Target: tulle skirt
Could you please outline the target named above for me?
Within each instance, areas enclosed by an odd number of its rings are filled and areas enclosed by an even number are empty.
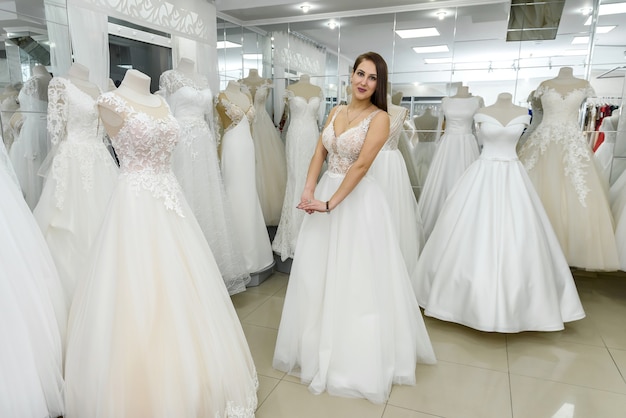
[[[44,186],[41,197],[33,212],[47,242],[56,265],[65,293],[65,298],[69,309],[77,282],[83,279],[86,273],[89,250],[100,228],[112,192],[117,184],[118,170],[117,166],[103,143],[93,142],[69,142],[63,141],[58,147]]]
[[[610,190],[610,199],[612,211],[616,225],[615,233],[616,241],[620,263],[620,269],[626,272],[626,171],[624,171],[613,184]]]
[[[372,177],[366,175],[342,203],[329,214],[317,213],[306,216],[303,222],[293,262],[273,360],[274,367],[300,377],[314,394],[327,390],[330,394],[349,397],[364,397],[375,403],[384,402],[389,395],[392,383],[414,384],[416,362],[432,363],[436,361],[420,311],[412,292],[409,278],[382,190]],[[327,173],[323,175],[315,193],[316,198],[327,201],[339,186],[343,177]]]
[[[254,142],[256,166],[256,185],[260,203],[266,225],[278,225],[280,219],[287,179],[287,170],[285,150],[284,144],[278,132],[264,108],[258,111],[252,125],[252,134]]]
[[[63,403],[62,356],[67,314],[60,281],[46,244],[36,223],[17,186],[4,170],[0,168],[0,231],[0,325],[0,417],[43,418],[63,415]]]
[[[418,270],[413,282],[415,294],[426,315],[461,324],[483,331],[508,332],[533,331],[553,331],[563,329],[563,323],[583,318],[584,314],[571,273],[548,218],[524,168],[518,160],[506,161],[480,159],[470,166],[452,190],[418,262]]]
[[[258,384],[255,368],[242,329],[206,240],[187,203],[180,196],[182,216],[168,208],[148,191],[134,187],[122,176],[110,202],[103,226],[92,249],[88,276],[78,286],[70,314],[68,346],[66,357],[66,418],[142,418],[253,417],[256,406],[256,391]]]

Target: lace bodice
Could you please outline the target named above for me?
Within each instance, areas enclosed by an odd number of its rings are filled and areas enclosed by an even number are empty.
[[[386,142],[382,147],[381,151],[393,151],[398,149],[398,142],[404,128],[404,123],[408,110],[402,107],[402,110],[396,113],[391,119],[390,124],[389,136]]]
[[[563,95],[552,87],[542,84],[535,92],[535,96],[540,99],[543,110],[543,116],[542,123],[547,125],[552,124],[561,124],[565,123],[569,124],[578,125],[579,109],[586,97],[595,95],[594,90],[589,86],[572,90]]]
[[[169,111],[166,116],[157,118],[143,111],[138,110],[125,100],[113,92],[109,92],[99,96],[98,103],[113,109],[125,119],[118,133],[110,138],[120,161],[121,175],[128,179],[132,188],[138,191],[142,189],[150,192],[157,198],[162,200],[167,208],[175,211],[183,217],[179,199],[180,193],[180,188],[171,169],[170,157],[179,137],[179,124]],[[167,103],[162,98],[162,106],[167,107]]]
[[[476,112],[481,106],[481,98],[474,96],[475,97],[463,98],[446,97],[442,99],[442,109],[446,119],[445,132],[447,134],[467,134],[472,133],[472,129],[473,117]]]
[[[254,93],[254,98],[253,102],[257,113],[261,111],[265,111],[266,102],[269,95],[270,90],[272,89],[272,85],[268,82],[266,82],[256,87]]]
[[[190,87],[197,90],[202,90],[208,87],[208,81],[205,76],[197,75],[193,78],[180,71],[174,69],[172,70],[168,70],[162,73],[159,79],[159,88],[164,91],[166,96],[174,93],[182,87]]]
[[[518,160],[516,149],[516,145],[523,131],[530,121],[530,115],[521,115],[514,118],[504,125],[495,118],[489,115],[481,113],[477,113],[474,117],[475,121],[480,124],[478,134],[483,144],[483,148],[480,159],[505,161]]]
[[[349,128],[339,136],[335,136],[334,123],[335,119],[339,113],[345,109],[345,106],[341,106],[335,112],[331,121],[323,132],[322,137],[322,141],[324,146],[328,152],[328,172],[335,174],[344,175],[358,158],[372,119],[380,110],[377,110],[371,113],[358,124],[356,126]]]
[[[255,116],[255,107],[251,104],[246,111],[241,108],[233,103],[227,98],[225,94],[221,94],[219,97],[220,104],[224,107],[224,110],[231,121],[231,123],[225,130],[226,133],[231,129],[238,125],[245,117],[250,124],[253,121]]]
[[[45,83],[46,94],[44,94],[41,90],[44,86],[44,84],[40,77],[35,76],[27,80],[24,84],[18,96],[18,100],[20,105],[20,111],[24,112],[24,116],[28,116],[33,113],[45,113],[47,109],[47,88],[49,84]]]
[[[309,99],[300,96],[296,96],[292,90],[285,90],[285,96],[289,103],[290,123],[293,123],[294,120],[300,121],[307,120],[313,120],[317,123],[318,114],[321,103],[323,99],[322,95],[311,97]]]

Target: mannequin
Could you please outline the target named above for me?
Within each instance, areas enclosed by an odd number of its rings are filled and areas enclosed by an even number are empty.
[[[169,114],[169,109],[163,105],[162,99],[150,93],[150,77],[134,69],[130,69],[126,73],[119,87],[113,92],[129,102],[130,106],[137,106],[139,110],[150,114],[156,117],[163,117]],[[124,117],[120,114],[120,111],[101,101],[99,105],[100,116],[109,135],[115,136],[121,127],[124,121]]]
[[[468,98],[472,96],[469,90],[468,86],[460,85],[462,86],[459,86],[455,95],[454,95],[450,97],[459,98]]]
[[[247,86],[253,99],[255,98],[257,88],[264,84],[272,84],[271,80],[264,78],[260,76],[257,69],[250,69],[247,77],[246,77],[238,81]]]
[[[311,84],[309,75],[304,74],[300,76],[300,80],[297,82],[288,86],[287,85],[287,89],[293,92],[297,96],[303,97],[309,99],[312,97],[320,96],[322,93],[321,87]]]
[[[574,89],[585,87],[589,85],[589,82],[586,80],[574,77],[572,67],[562,67],[556,77],[542,82],[541,85],[553,88],[557,91],[563,95]]]
[[[226,112],[226,110],[222,104],[220,99],[224,98],[231,103],[242,109],[244,113],[252,106],[252,98],[241,90],[241,83],[232,80],[228,82],[226,89],[219,94],[218,99],[219,99],[216,108],[224,129],[225,131],[231,125],[232,121]]]
[[[95,99],[100,95],[100,90],[95,84],[90,82],[89,77],[89,69],[83,65],[78,63],[74,62],[68,71],[67,78],[75,85],[84,92],[88,94]]]
[[[403,93],[402,91],[398,91],[394,93],[393,93],[391,97],[391,103],[398,106],[401,102],[402,101]]]
[[[426,108],[425,112],[421,115],[413,117],[413,121],[415,128],[418,132],[418,137],[421,143],[423,141],[429,142],[434,140],[439,120],[437,116],[433,115],[431,108]]]
[[[490,116],[499,121],[505,127],[510,121],[519,116],[523,116],[528,115],[528,109],[520,106],[514,105],[512,102],[512,94],[505,92],[499,94],[495,103],[492,105],[478,109],[477,113],[482,113]]]
[[[19,93],[13,84],[8,84],[4,89],[0,97],[0,113],[3,129],[2,135],[7,152],[9,151],[14,140],[15,131],[11,125],[11,119],[18,113],[14,113],[19,109],[18,96]]]

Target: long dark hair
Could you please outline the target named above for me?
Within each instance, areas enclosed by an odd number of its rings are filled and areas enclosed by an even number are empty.
[[[388,68],[386,62],[378,53],[372,52],[367,52],[358,56],[353,67],[353,74],[359,65],[366,60],[372,61],[375,65],[376,69],[377,81],[376,88],[370,100],[374,105],[387,112],[387,96],[388,74]]]

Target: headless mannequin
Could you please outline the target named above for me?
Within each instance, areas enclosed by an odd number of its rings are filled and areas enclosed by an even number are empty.
[[[89,82],[89,69],[83,65],[75,62],[70,68],[66,76],[71,82],[81,90],[90,96],[95,99],[100,95],[100,89],[93,83]]]
[[[119,87],[112,92],[126,101],[136,110],[158,118],[164,117],[169,113],[169,109],[165,106],[160,98],[150,93],[150,77],[136,70],[132,69],[127,71],[123,80]],[[109,105],[104,103],[99,103],[99,110],[100,116],[107,133],[111,136],[115,136],[119,131],[123,125],[125,117],[124,112]]]
[[[392,121],[396,120],[396,118],[402,118],[403,122],[406,118],[409,110],[404,107],[396,105],[392,102],[392,96],[388,94],[387,98],[388,106],[388,113],[390,117],[391,122]]]
[[[32,79],[36,80],[37,88],[37,94],[40,100],[44,101],[48,101],[48,94],[47,96],[48,85],[52,77],[50,73],[46,69],[43,65],[38,64],[32,67],[33,75]]]
[[[182,58],[180,59],[178,64],[175,70],[181,73],[193,81],[197,86],[204,87],[205,83],[200,76],[195,70],[195,62],[188,58]]]
[[[241,91],[241,85],[237,82],[233,81],[229,81],[226,89],[219,94],[216,108],[222,124],[223,128],[226,129],[231,125],[232,121],[226,112],[224,105],[222,104],[222,100],[224,99],[243,110],[245,113],[251,107],[252,99],[248,95]]]
[[[402,91],[398,91],[394,93],[393,93],[391,97],[391,103],[395,105],[400,105],[401,101],[402,101],[403,93]]]
[[[433,115],[431,109],[427,108],[423,114],[415,117],[414,116],[413,121],[415,128],[418,132],[418,137],[420,141],[434,141],[437,128],[439,123],[439,119],[437,116]]]
[[[320,87],[310,83],[310,75],[302,74],[298,82],[287,86],[287,89],[293,92],[297,96],[303,97],[308,100],[312,97],[320,96],[323,93]]]
[[[552,88],[558,92],[563,95],[575,89],[587,87],[590,83],[586,80],[574,77],[572,67],[562,67],[559,71],[558,75],[555,78],[543,81],[541,85]]]
[[[472,97],[471,93],[469,92],[469,88],[466,86],[461,85],[457,90],[456,94],[453,96],[450,97],[457,98],[467,98]]]
[[[489,106],[480,108],[477,112],[488,115],[496,119],[504,126],[505,126],[513,119],[520,116],[528,116],[528,109],[524,107],[515,105],[512,102],[512,94],[504,92],[499,94],[495,103]]]
[[[248,87],[253,98],[255,97],[256,89],[260,86],[264,84],[271,84],[271,81],[267,79],[260,76],[257,69],[250,69],[247,77],[244,78],[239,81]]]

